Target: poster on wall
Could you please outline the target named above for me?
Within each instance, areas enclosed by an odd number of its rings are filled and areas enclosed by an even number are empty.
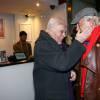
[[[32,40],[32,28],[31,24],[20,24],[20,29],[18,30],[23,31],[25,31],[27,34],[27,41],[31,42]]]
[[[3,19],[0,19],[0,38],[4,38],[4,24],[3,26],[4,22],[3,24]]]

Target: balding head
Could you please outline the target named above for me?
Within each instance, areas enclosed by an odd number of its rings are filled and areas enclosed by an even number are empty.
[[[66,27],[67,25],[65,20],[61,18],[57,17],[52,17],[54,18],[50,18],[50,20],[48,22],[47,28],[46,32],[59,44],[61,44],[62,41],[66,34],[66,30],[67,32]]]
[[[62,25],[66,27],[67,25],[65,20],[59,17],[54,17],[50,18],[50,20],[48,22],[47,26],[47,30],[51,30],[58,25]]]

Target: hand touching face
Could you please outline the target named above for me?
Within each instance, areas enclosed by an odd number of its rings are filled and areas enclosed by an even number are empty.
[[[77,33],[75,38],[82,43],[90,36],[94,28],[93,24],[92,23],[93,21],[88,19],[88,20],[83,18],[83,19],[80,20],[78,24],[77,22]]]
[[[76,75],[75,71],[71,71],[71,76],[70,81],[75,81],[76,79]]]

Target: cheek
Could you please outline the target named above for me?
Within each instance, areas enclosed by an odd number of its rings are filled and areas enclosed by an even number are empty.
[[[83,31],[88,27],[88,23],[83,23],[85,24],[82,24],[80,28],[81,28],[81,31]]]
[[[66,35],[63,34],[59,35],[59,39],[62,40],[65,36]]]

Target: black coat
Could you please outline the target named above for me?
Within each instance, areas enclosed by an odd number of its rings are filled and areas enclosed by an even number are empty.
[[[49,33],[41,32],[39,37],[37,41],[36,40],[35,49],[35,53],[34,51],[35,58],[33,74],[34,83],[35,91],[35,100],[73,100],[70,98],[72,95],[72,91],[73,90],[69,89],[71,84],[70,83],[68,73],[71,69],[73,69],[75,65],[79,60],[85,50],[85,49],[82,44],[75,40],[72,45],[72,46],[67,49],[67,51],[63,50],[62,50],[61,46],[58,45],[55,40],[52,39],[48,34]],[[68,95],[70,95],[71,93],[71,96]]]

